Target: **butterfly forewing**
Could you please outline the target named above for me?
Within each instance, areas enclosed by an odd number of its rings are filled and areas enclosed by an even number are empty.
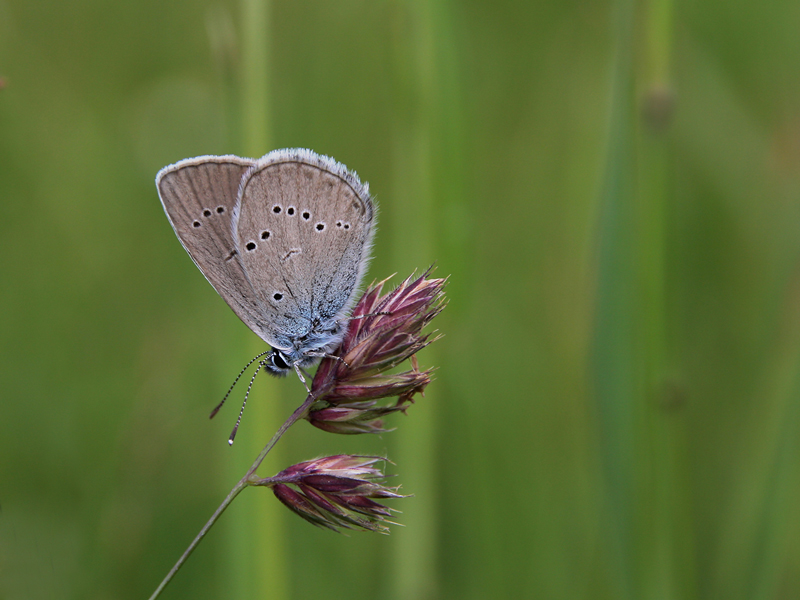
[[[234,218],[235,242],[245,270],[255,291],[269,313],[275,338],[282,345],[305,335],[312,329],[330,328],[346,311],[363,274],[371,240],[374,210],[367,188],[343,166],[333,160],[305,151],[272,152],[257,162],[243,178],[239,194],[238,211]]]
[[[249,282],[240,259],[236,254],[236,246],[232,231],[232,223],[242,176],[255,162],[251,160],[232,156],[207,156],[184,160],[164,168],[157,176],[157,188],[166,213],[179,239],[195,263],[215,289],[245,324],[260,336],[265,328],[262,304]]]

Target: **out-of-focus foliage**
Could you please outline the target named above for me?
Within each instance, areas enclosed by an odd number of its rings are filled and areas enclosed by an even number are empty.
[[[286,466],[326,454],[389,454],[406,498],[392,505],[403,512],[391,535],[340,536],[308,526],[260,490],[245,490],[166,590],[163,598],[263,597],[273,582],[244,583],[237,572],[257,580],[280,556],[283,580],[273,598],[586,598],[798,598],[800,594],[800,6],[795,0],[760,3],[403,1],[272,1],[261,31],[268,50],[266,72],[249,72],[242,39],[247,3],[198,0],[117,2],[0,0],[0,598],[147,598],[239,476],[226,442],[236,409],[206,419],[237,371],[261,346],[210,288],[177,242],[159,204],[153,180],[158,168],[188,156],[246,153],[248,80],[266,84],[269,148],[305,146],[337,158],[368,180],[381,208],[371,279],[436,265],[436,276],[451,275],[448,307],[435,324],[446,335],[420,358],[438,369],[425,397],[389,424],[399,430],[375,436],[332,436],[301,423],[282,442]],[[302,386],[291,378],[268,386],[281,395],[253,397],[283,418],[303,399]],[[269,508],[282,520],[273,537],[262,528],[251,552],[232,536]],[[263,447],[257,407],[246,415],[236,443]]]

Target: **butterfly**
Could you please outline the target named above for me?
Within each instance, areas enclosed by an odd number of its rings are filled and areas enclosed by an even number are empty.
[[[284,375],[293,368],[305,384],[301,370],[334,351],[345,334],[347,317],[369,261],[377,210],[366,183],[362,183],[356,174],[337,161],[305,149],[281,149],[256,160],[234,156],[204,156],[182,160],[159,171],[155,182],[164,210],[180,242],[213,287],[239,318],[270,347],[261,363],[271,374]]]

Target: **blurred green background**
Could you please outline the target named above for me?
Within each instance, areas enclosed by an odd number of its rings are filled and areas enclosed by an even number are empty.
[[[244,387],[213,422],[206,417],[260,343],[215,294],[180,246],[161,209],[153,181],[159,167],[202,153],[260,156],[275,147],[308,147],[337,158],[369,181],[381,210],[370,279],[437,265],[436,275],[450,275],[448,308],[433,324],[446,335],[420,357],[439,371],[427,394],[381,438],[332,436],[300,423],[279,445],[262,474],[326,453],[388,453],[395,482],[415,496],[392,504],[402,512],[390,536],[319,531],[289,513],[265,489],[245,489],[166,590],[162,598],[482,599],[486,598],[735,599],[800,598],[800,2],[616,2],[176,0],[124,2],[0,0],[0,599],[146,599],[276,428],[304,396],[297,380],[260,377],[233,450],[226,443]]]

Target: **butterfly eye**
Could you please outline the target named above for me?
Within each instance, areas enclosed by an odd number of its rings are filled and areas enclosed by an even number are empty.
[[[273,366],[277,367],[278,369],[285,370],[289,370],[290,366],[281,353],[276,351],[271,356]]]

